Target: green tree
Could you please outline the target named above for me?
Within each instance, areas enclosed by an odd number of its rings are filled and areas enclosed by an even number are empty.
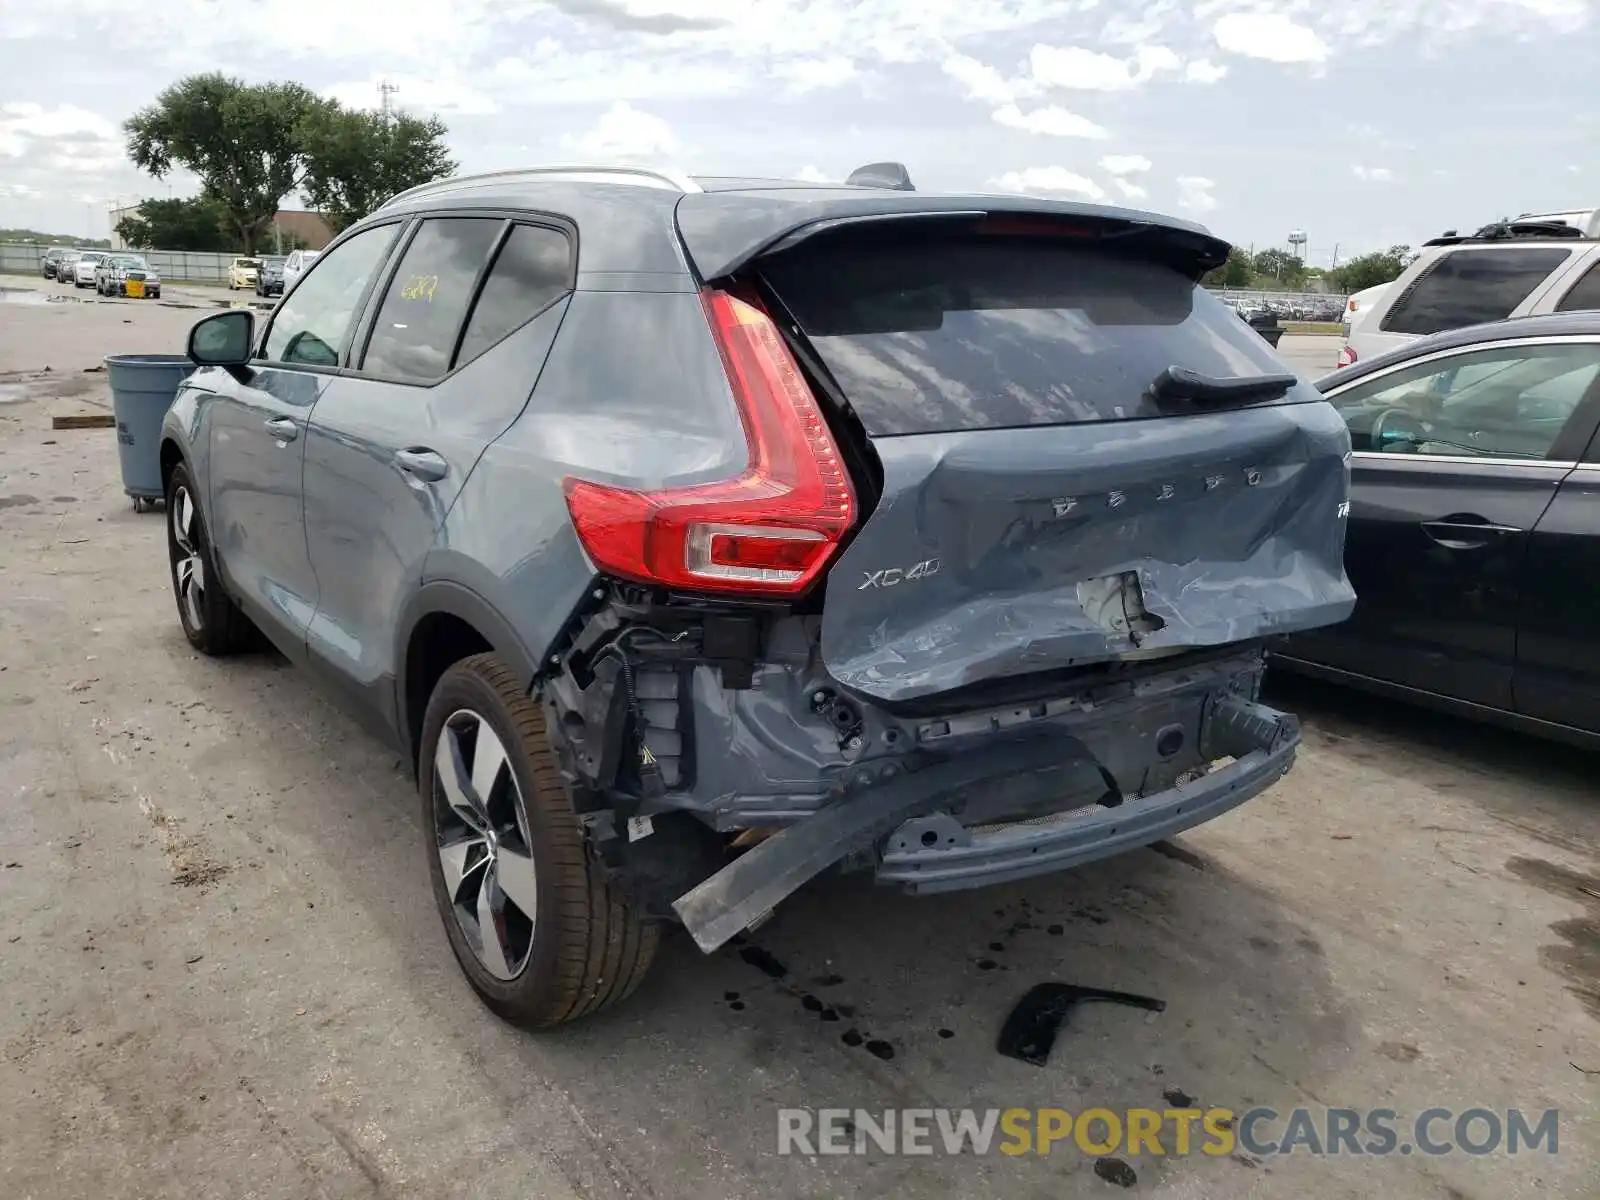
[[[191,199],[146,199],[139,204],[136,214],[125,217],[117,223],[115,231],[128,245],[138,248],[224,252],[236,248],[237,242],[223,227],[228,215],[223,206],[215,200],[203,196]]]
[[[1248,253],[1241,247],[1235,246],[1230,248],[1227,262],[1207,273],[1202,280],[1203,284],[1209,287],[1237,288],[1250,286],[1253,276],[1252,264]]]
[[[1395,245],[1384,251],[1377,251],[1354,258],[1329,273],[1329,277],[1336,286],[1347,293],[1351,293],[1392,281],[1401,274],[1417,256],[1408,245]]]
[[[124,123],[129,156],[135,165],[161,179],[176,165],[189,169],[200,179],[204,196],[220,203],[229,230],[245,253],[254,254],[283,197],[300,185],[303,169],[298,133],[301,121],[322,102],[301,85],[290,83],[248,84],[216,72],[188,77],[166,88],[152,105],[136,113]]]
[[[297,132],[305,162],[303,190],[309,205],[321,213],[336,234],[402,190],[454,174],[456,167],[445,144],[446,126],[436,117],[423,119],[404,114],[390,116],[375,112],[347,110],[332,102],[321,102],[302,119]]]
[[[1252,264],[1256,273],[1270,279],[1287,288],[1296,288],[1303,284],[1305,276],[1305,264],[1299,256],[1277,248],[1268,248],[1257,253]]]

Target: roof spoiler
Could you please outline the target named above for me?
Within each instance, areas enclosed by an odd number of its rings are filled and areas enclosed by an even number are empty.
[[[846,179],[846,185],[901,191],[915,191],[914,187],[905,166],[897,162],[880,162],[865,165],[853,171]]]

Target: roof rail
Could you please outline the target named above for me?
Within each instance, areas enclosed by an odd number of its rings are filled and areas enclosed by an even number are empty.
[[[486,185],[493,182],[538,181],[565,181],[606,182],[676,190],[685,193],[701,192],[701,187],[685,173],[636,167],[609,165],[559,165],[555,166],[514,168],[461,176],[454,176],[419,185],[396,194],[379,205],[380,210],[402,201],[463,186]]]
[[[1453,230],[1422,243],[1427,246],[1479,244],[1531,239],[1560,241],[1589,240],[1582,229],[1557,221],[1517,219],[1493,223],[1482,227],[1470,235],[1459,235]]]

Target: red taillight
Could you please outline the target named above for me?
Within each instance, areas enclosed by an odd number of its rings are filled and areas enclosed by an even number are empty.
[[[595,564],[605,573],[643,582],[693,590],[790,596],[804,592],[822,572],[854,520],[855,502],[846,467],[822,413],[774,322],[760,309],[724,292],[708,289],[703,299],[742,421],[748,449],[748,464],[742,475],[727,481],[647,493],[570,478],[565,483],[566,498],[578,535]]]
[[[1354,364],[1357,360],[1358,356],[1351,346],[1345,345],[1339,353],[1336,362],[1336,369],[1340,369],[1348,367]]]

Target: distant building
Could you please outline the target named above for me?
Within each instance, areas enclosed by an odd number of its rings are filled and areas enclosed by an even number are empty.
[[[308,249],[320,250],[326,247],[333,238],[333,233],[320,213],[303,210],[279,210],[261,241],[259,248],[260,253],[276,253],[281,244],[285,253],[291,246],[291,238],[299,238],[298,244]],[[109,216],[111,228],[111,249],[127,249],[127,243],[115,232],[118,225],[125,217],[138,217],[138,205],[111,209]]]

